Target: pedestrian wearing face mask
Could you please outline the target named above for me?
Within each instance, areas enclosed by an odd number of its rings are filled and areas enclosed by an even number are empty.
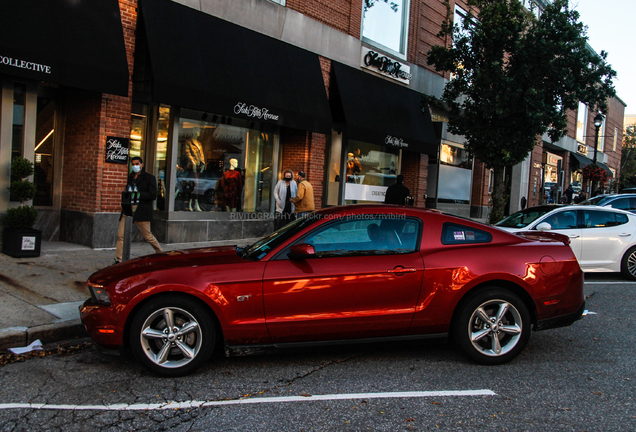
[[[152,233],[150,229],[153,213],[153,207],[152,202],[157,198],[157,183],[155,177],[151,174],[147,173],[143,168],[143,161],[141,157],[134,157],[131,159],[132,171],[128,176],[126,188],[134,191],[136,189],[139,194],[139,203],[134,211],[130,207],[122,208],[119,222],[117,238],[115,263],[122,262],[125,223],[126,217],[133,217],[133,221],[146,241],[151,245],[156,252],[162,252],[162,248]]]
[[[274,195],[276,204],[275,215],[275,231],[281,228],[294,219],[294,204],[289,200],[297,195],[297,184],[293,177],[293,171],[289,169],[284,171],[283,178],[278,181],[274,189]]]

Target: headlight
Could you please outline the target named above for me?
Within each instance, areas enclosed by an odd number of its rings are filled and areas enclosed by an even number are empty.
[[[103,286],[97,284],[87,283],[91,296],[93,302],[96,304],[106,305],[107,306],[111,304],[109,296],[107,292]]]

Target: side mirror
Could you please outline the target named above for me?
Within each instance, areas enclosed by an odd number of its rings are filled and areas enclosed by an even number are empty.
[[[536,228],[539,231],[550,231],[552,228],[550,224],[546,222],[541,222],[543,223],[538,224]]]
[[[315,257],[315,249],[313,245],[301,243],[291,246],[290,251],[287,255],[290,259],[294,259],[299,260],[308,258]]]

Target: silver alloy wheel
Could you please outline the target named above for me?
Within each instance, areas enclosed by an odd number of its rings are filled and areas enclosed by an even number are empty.
[[[631,251],[628,257],[626,264],[627,270],[632,277],[636,278],[636,250],[632,250],[634,251]]]
[[[200,351],[203,337],[201,327],[193,315],[183,309],[175,307],[167,307],[156,310],[143,323],[139,336],[142,349],[150,361],[163,368],[178,368],[190,363]]]
[[[485,302],[475,309],[468,323],[468,334],[473,347],[483,354],[487,356],[495,357],[504,355],[513,349],[517,344],[521,337],[523,326],[522,318],[519,312],[511,303],[504,300],[494,299]]]

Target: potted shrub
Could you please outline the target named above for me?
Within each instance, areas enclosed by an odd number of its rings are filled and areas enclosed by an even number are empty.
[[[13,160],[11,164],[11,183],[9,189],[12,200],[18,200],[21,206],[7,209],[7,213],[3,220],[3,237],[2,252],[10,256],[19,258],[24,257],[35,257],[40,255],[42,231],[33,229],[38,214],[37,210],[32,206],[25,205],[25,203],[33,199],[36,193],[36,184],[26,179],[34,173],[33,163],[27,159],[21,157]]]

